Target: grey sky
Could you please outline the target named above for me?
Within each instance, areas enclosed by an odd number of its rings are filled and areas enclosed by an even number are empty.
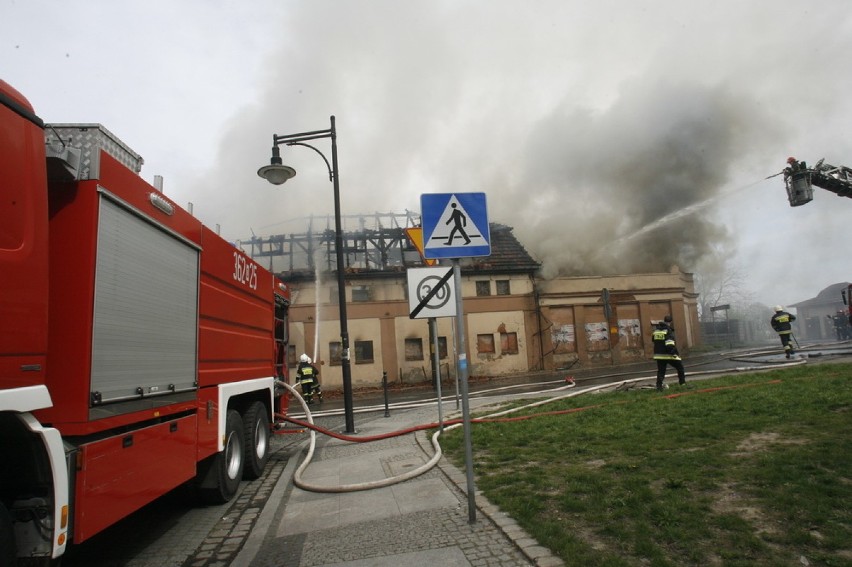
[[[674,263],[699,272],[727,263],[744,271],[755,299],[770,305],[804,300],[834,282],[852,280],[846,244],[852,201],[818,189],[813,203],[794,209],[787,204],[782,178],[762,179],[781,170],[788,155],[852,167],[852,79],[848,57],[852,50],[852,14],[844,1],[754,0],[709,2],[604,0],[591,3],[560,0],[407,0],[107,1],[0,0],[0,76],[24,93],[47,122],[101,122],[146,159],[143,176],[164,175],[166,193],[180,204],[193,201],[196,215],[231,239],[305,229],[285,220],[332,212],[331,186],[321,160],[306,148],[287,149],[284,161],[299,170],[296,179],[275,189],[254,173],[269,159],[272,135],[328,128],[330,114],[337,115],[343,210],[354,213],[418,211],[420,193],[486,191],[491,220],[509,225],[550,274],[662,270]],[[695,211],[631,239],[649,224],[692,205]],[[316,143],[330,158],[327,140]]]

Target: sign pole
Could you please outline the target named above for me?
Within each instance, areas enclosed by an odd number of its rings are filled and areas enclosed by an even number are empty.
[[[439,346],[437,326],[437,319],[434,317],[429,318],[430,334],[433,338],[433,343],[432,347],[433,353],[432,362],[435,373],[437,390],[438,408],[438,414],[439,428],[442,434],[444,427],[443,425],[442,394],[441,375],[439,357]]]
[[[460,395],[459,382],[458,369],[457,369],[454,380],[455,384],[455,400],[456,410],[460,410]],[[453,327],[453,346],[454,352],[453,351],[454,358],[457,354],[458,350],[456,336],[457,335],[455,325]]]
[[[457,373],[461,386],[462,409],[465,453],[468,502],[469,523],[476,522],[475,488],[473,470],[473,463],[468,385],[468,365],[466,353],[465,334],[462,303],[461,280],[461,272],[459,258],[452,259],[456,291],[456,331],[457,353]]]

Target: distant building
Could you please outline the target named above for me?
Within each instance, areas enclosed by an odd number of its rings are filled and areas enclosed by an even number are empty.
[[[697,298],[692,275],[673,268],[669,273],[544,279],[539,276],[540,263],[531,257],[507,225],[491,224],[491,256],[462,260],[462,292],[470,376],[495,376],[572,367],[591,367],[649,359],[652,351],[650,333],[653,323],[671,313],[682,352],[698,342]],[[347,314],[350,346],[352,383],[354,387],[378,386],[385,371],[390,382],[416,383],[432,381],[431,348],[427,319],[410,319],[406,269],[425,265],[404,234],[404,225],[393,228],[365,229],[345,232]],[[283,260],[286,268],[277,274],[292,287],[288,363],[294,367],[302,351],[319,360],[325,389],[341,388],[337,279],[334,273],[333,233],[326,231],[320,234],[279,236],[252,240],[253,256],[272,265]],[[442,377],[455,377],[454,318],[437,318],[438,346]]]
[[[840,282],[827,287],[818,293],[815,297],[789,306],[796,309],[797,319],[794,330],[800,340],[830,340],[836,338],[834,318],[840,311],[842,316],[846,310],[841,293],[848,286],[850,282]]]

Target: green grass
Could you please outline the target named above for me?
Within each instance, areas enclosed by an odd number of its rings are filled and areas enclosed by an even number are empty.
[[[696,565],[747,566],[802,565],[802,556],[812,565],[852,566],[852,364],[823,364],[757,374],[737,375],[691,383],[684,389],[674,387],[662,393],[643,390],[579,396],[528,410],[529,415],[586,407],[584,411],[541,416],[524,421],[472,425],[475,482],[490,501],[514,518],[528,533],[571,566]],[[461,469],[465,467],[460,427],[445,434],[441,443],[448,457]]]

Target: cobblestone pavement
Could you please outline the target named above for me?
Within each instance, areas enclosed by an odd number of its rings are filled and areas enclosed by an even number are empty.
[[[402,555],[418,552],[415,560],[422,560],[424,552],[432,552],[437,565],[448,565],[494,567],[514,567],[535,565],[489,517],[480,514],[474,524],[469,523],[465,495],[440,468],[436,468],[416,478],[420,480],[438,479],[448,485],[457,497],[453,505],[335,527],[281,536],[271,529],[250,565],[254,567],[301,567],[343,565],[385,565],[384,560],[393,560],[386,565],[400,565]],[[402,462],[423,454],[413,441],[411,435],[362,444],[322,448],[320,460],[331,459],[396,449],[394,460]],[[285,508],[280,506],[272,525],[280,525],[284,520]],[[292,483],[288,488],[284,500],[289,500],[293,489]],[[424,434],[419,441],[428,443]],[[394,463],[385,463],[389,469]]]
[[[442,482],[455,496],[450,504],[388,518],[380,518],[302,533],[278,534],[275,527],[280,525],[293,491],[292,475],[308,437],[307,433],[277,435],[272,439],[273,452],[262,478],[242,483],[236,499],[220,506],[193,507],[188,496],[177,490],[74,549],[63,560],[63,567],[304,567],[316,566],[391,567],[430,564],[452,567],[558,566],[563,564],[531,539],[510,519],[477,494],[477,522],[469,524],[464,473],[442,459],[440,466],[410,481]],[[388,475],[433,450],[425,432],[368,443],[324,446],[314,460],[318,461],[391,450],[384,466]],[[332,430],[342,428],[342,417],[318,418],[315,423]],[[382,414],[359,415],[360,428]],[[318,444],[325,445],[329,439],[319,434]]]
[[[191,556],[183,563],[182,567],[227,567],[231,565],[254,527],[262,509],[267,502],[273,488],[279,479],[289,459],[289,449],[284,446],[271,456],[268,464],[261,478],[247,484],[226,513],[212,528]]]
[[[406,516],[356,524],[337,529],[322,530],[280,538],[268,537],[261,552],[252,563],[252,567],[304,567],[341,564],[415,552],[444,549],[457,546],[471,566],[527,567],[533,564],[519,552],[493,524],[486,520],[480,520],[472,526],[468,521],[465,509],[444,509],[414,513]]]

